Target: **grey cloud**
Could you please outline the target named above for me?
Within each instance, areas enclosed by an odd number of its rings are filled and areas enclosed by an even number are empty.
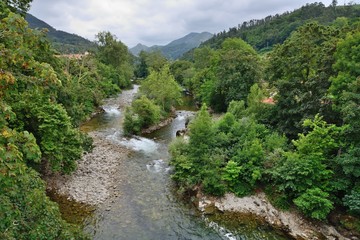
[[[66,31],[80,35],[93,40],[95,35],[100,31],[110,31],[114,34],[123,42],[131,47],[140,42],[148,45],[165,44],[175,39],[183,36],[191,32],[197,32],[208,31],[212,33],[216,33],[238,25],[245,21],[262,18],[279,13],[292,10],[306,4],[307,0],[274,0],[262,1],[240,0],[166,0],[124,0],[120,1],[106,0],[34,0],[29,12],[48,23],[57,29]],[[330,4],[331,0],[322,1],[326,6]]]

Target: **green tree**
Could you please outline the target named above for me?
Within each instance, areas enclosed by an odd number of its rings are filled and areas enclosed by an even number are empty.
[[[233,100],[245,100],[249,92],[252,85],[260,80],[260,60],[257,54],[253,48],[242,40],[233,38],[235,39],[228,39],[223,42],[222,47],[219,51],[219,56],[215,61],[216,87],[215,93],[216,97],[216,103],[213,104],[216,109],[221,111],[225,111],[229,103]]]
[[[333,120],[332,116],[331,107],[326,98],[326,94],[330,85],[329,78],[333,74],[332,65],[334,61],[333,55],[336,44],[336,31],[329,27],[322,26],[316,23],[309,23],[300,28],[285,41],[283,45],[278,45],[270,55],[269,66],[268,70],[270,82],[276,87],[278,93],[275,97],[276,102],[275,111],[275,116],[270,116],[274,119],[279,130],[291,138],[295,138],[297,134],[302,131],[301,123],[307,118],[313,118],[317,113],[321,113],[327,121]]]
[[[124,126],[124,131],[126,135],[133,134],[139,134],[143,128],[146,128],[154,124],[158,123],[161,117],[161,110],[159,106],[158,106],[146,97],[142,96],[141,98],[137,99],[132,103],[131,107],[126,109],[125,115]]]
[[[161,70],[164,65],[168,64],[168,61],[162,53],[158,50],[149,52],[142,51],[140,52],[136,66],[136,68],[135,73],[138,78],[147,78],[151,70],[157,71],[157,72]]]
[[[249,94],[248,93],[246,104],[247,102],[246,115],[250,116],[257,120],[260,123],[265,123],[263,124],[269,123],[269,118],[272,112],[274,105],[265,103],[262,101],[268,97],[263,89],[256,83],[252,86],[251,86]]]
[[[295,205],[306,215],[312,218],[319,220],[325,220],[327,216],[334,207],[332,203],[328,198],[329,198],[329,193],[325,192],[318,188],[311,188],[294,200]]]
[[[135,76],[138,78],[146,78],[148,76],[149,72],[148,67],[146,62],[146,58],[147,54],[145,51],[141,51],[137,59],[137,64],[135,68]]]
[[[166,112],[170,112],[172,107],[173,106],[181,101],[181,93],[182,89],[171,74],[168,65],[166,65],[158,71],[150,70],[150,75],[145,79],[140,88],[140,92],[145,95],[150,99],[154,100],[155,103],[161,106],[162,110]]]
[[[212,148],[214,143],[214,139],[215,133],[213,129],[213,125],[211,117],[208,112],[206,104],[203,104],[195,119],[191,122],[189,126],[190,132],[189,134],[190,138],[189,143],[191,148],[191,152],[195,158],[197,157],[200,159],[209,152]]]
[[[11,129],[7,125],[7,121],[15,116],[10,107],[0,100],[0,182],[0,239],[85,239],[85,236],[75,227],[68,224],[62,219],[57,205],[49,200],[45,193],[45,184],[41,179],[38,173],[25,164],[39,163],[41,159],[41,153],[39,148],[33,135],[27,131],[21,132]]]
[[[343,200],[344,201],[344,205],[349,208],[350,212],[357,214],[359,214],[360,212],[360,188],[359,186],[355,186],[347,195],[346,194]]]
[[[292,142],[296,149],[293,151],[285,152],[281,158],[277,162],[275,167],[271,169],[272,179],[276,184],[281,192],[285,192],[289,199],[294,199],[295,204],[306,214],[317,219],[324,219],[331,209],[334,198],[330,199],[329,194],[334,190],[333,186],[335,185],[336,177],[332,168],[335,162],[334,160],[338,149],[342,146],[341,137],[344,131],[345,127],[338,127],[333,124],[328,124],[317,115],[314,120],[306,120],[303,126],[312,129],[306,134],[299,134],[299,139]]]
[[[215,54],[215,51],[212,49],[208,47],[203,47],[199,48],[196,48],[194,51],[194,63],[195,68],[199,70],[203,69],[208,68],[212,65],[212,60]]]
[[[202,185],[204,191],[209,194],[218,195],[224,194],[225,190],[225,186],[222,181],[220,173],[220,167],[223,163],[221,156],[218,154],[213,154],[212,150],[215,145],[215,132],[213,126],[212,120],[205,104],[204,104],[194,120],[189,124],[190,132],[190,141],[187,143],[182,140],[178,140],[171,144],[170,151],[172,156],[170,165],[174,166],[175,172],[172,177],[174,178],[184,191],[191,190],[196,185]]]
[[[96,36],[96,41],[98,48],[97,57],[101,62],[111,66],[115,69],[117,74],[117,78],[116,82],[119,87],[129,87],[131,83],[130,80],[133,74],[133,71],[131,63],[131,56],[126,45],[121,42],[122,41],[117,40],[116,36],[108,32],[99,32]]]
[[[170,69],[171,73],[176,81],[178,83],[183,86],[185,85],[188,80],[189,79],[193,76],[194,72],[193,68],[193,64],[191,62],[183,60],[176,60],[178,61],[174,61],[170,66]]]
[[[20,11],[19,12],[22,14],[24,14],[29,10],[32,0],[4,0],[4,4],[8,7],[14,12]]]
[[[360,34],[357,32],[353,33],[349,33],[344,40],[339,41],[335,55],[336,62],[333,66],[337,73],[336,76],[331,78],[331,85],[329,89],[330,97],[333,103],[333,107],[335,111],[341,114],[342,124],[349,124],[349,127],[347,136],[348,140],[354,143],[358,143],[360,140],[360,125],[359,121],[360,113],[360,73],[359,69],[360,65]]]

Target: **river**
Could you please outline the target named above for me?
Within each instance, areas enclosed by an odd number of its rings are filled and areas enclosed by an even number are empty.
[[[131,102],[131,97],[138,89],[136,85],[133,90],[125,91],[117,97],[107,100],[103,107],[105,112],[100,114],[82,126],[82,130],[102,135],[116,147],[131,149],[131,154],[121,163],[121,167],[114,177],[116,181],[113,190],[118,194],[113,194],[103,203],[98,206],[91,216],[86,219],[84,229],[94,239],[213,239],[288,239],[267,225],[261,224],[251,218],[238,219],[240,218],[223,214],[218,214],[211,216],[203,215],[190,203],[179,198],[170,176],[168,145],[175,136],[177,130],[184,129],[186,119],[196,114],[187,108],[179,108],[176,113],[176,117],[171,124],[147,136],[135,136],[131,138],[123,137],[122,125],[125,106]]]

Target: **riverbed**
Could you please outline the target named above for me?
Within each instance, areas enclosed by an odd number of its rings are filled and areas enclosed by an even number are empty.
[[[214,239],[289,239],[272,229],[269,225],[257,221],[250,216],[245,217],[233,216],[219,213],[211,216],[201,213],[189,201],[185,201],[176,194],[176,189],[170,177],[171,171],[169,164],[168,144],[175,138],[176,131],[185,128],[186,119],[193,117],[195,113],[191,108],[178,108],[175,119],[167,126],[147,136],[134,136],[126,139],[123,135],[122,124],[125,109],[130,103],[137,90],[137,86],[132,90],[128,90],[116,97],[107,100],[103,107],[104,111],[82,126],[82,130],[87,132],[95,139],[95,147],[92,153],[86,154],[80,163],[80,168],[69,181],[65,179],[58,187],[68,186],[68,190],[64,189],[60,193],[65,194],[74,199],[93,206],[95,210],[83,220],[84,230],[94,239]],[[82,177],[84,185],[79,185],[76,177]],[[77,183],[79,189],[70,190],[73,183]],[[85,195],[81,195],[81,188],[88,189]],[[89,169],[88,162],[94,165]],[[100,170],[101,174],[95,173]]]

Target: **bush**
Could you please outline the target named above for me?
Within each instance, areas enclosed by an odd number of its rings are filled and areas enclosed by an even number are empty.
[[[131,107],[126,109],[124,124],[124,130],[126,135],[133,134],[139,134],[143,128],[146,128],[150,126],[159,122],[161,117],[161,108],[152,101],[143,95],[141,98],[136,100],[132,103]]]
[[[313,189],[309,189],[303,194],[294,200],[295,205],[306,215],[312,218],[319,220],[324,220],[333,208],[333,204],[329,199],[328,201],[329,194],[325,192],[318,188],[311,188]]]
[[[344,205],[348,207],[351,212],[358,214],[360,213],[360,187],[355,187],[351,192],[350,194],[346,195],[343,199]]]

